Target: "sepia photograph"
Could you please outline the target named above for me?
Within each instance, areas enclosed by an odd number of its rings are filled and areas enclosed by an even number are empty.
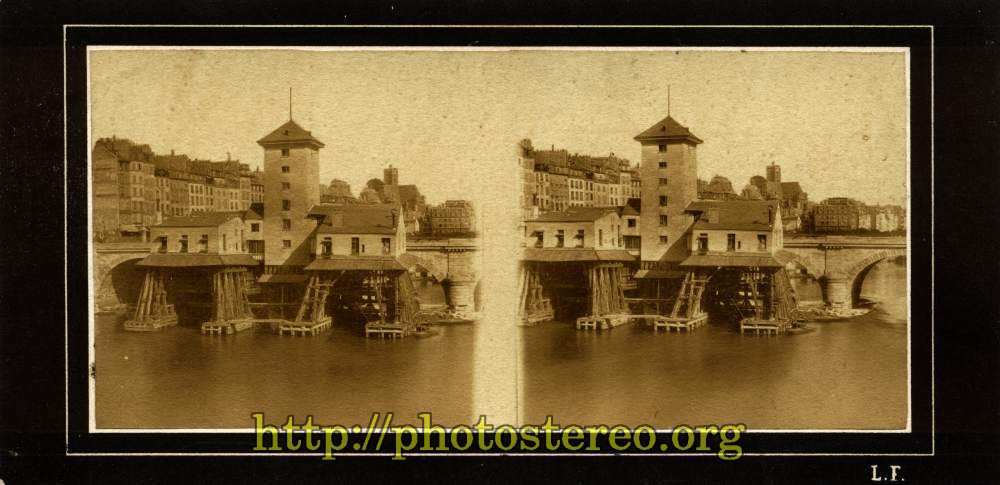
[[[523,138],[516,144],[522,182],[523,253],[520,262],[521,416],[530,423],[553,413],[573,422],[618,422],[667,428],[678,423],[740,422],[756,430],[903,430],[909,429],[908,180],[908,51],[896,49],[773,49],[517,52],[536,86],[516,122]]]
[[[13,0],[0,5],[4,161],[5,261],[0,302],[0,484],[140,481],[383,482],[387,481],[800,483],[804,482],[989,483],[998,462],[995,247],[996,115],[996,9],[929,5],[892,15],[818,4],[792,23],[775,25],[771,6],[735,20],[728,5],[693,23],[670,24],[687,6],[630,7],[514,5],[387,6],[374,16],[354,16],[346,6],[292,5],[243,12],[226,4],[104,5],[41,8]]]
[[[456,80],[447,80],[454,63],[434,55],[294,50],[125,49],[89,51],[91,165],[93,425],[96,429],[237,429],[253,427],[252,412],[276,418],[312,415],[317,422],[368,423],[373,412],[393,412],[400,421],[414,421],[418,412],[431,410],[437,423],[472,421],[473,358],[480,302],[478,225],[470,165],[478,162],[467,115],[452,108],[460,99],[446,97]]]

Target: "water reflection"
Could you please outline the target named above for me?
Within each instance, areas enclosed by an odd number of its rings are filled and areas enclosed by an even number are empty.
[[[367,423],[372,412],[395,412],[397,421],[417,422],[416,413],[431,410],[436,423],[447,425],[472,422],[472,364],[476,325],[441,326],[439,335],[427,338],[410,338],[392,342],[364,339],[357,328],[335,325],[332,331],[314,338],[294,338],[247,332],[223,338],[202,336],[196,328],[176,327],[157,333],[124,332],[120,316],[101,315],[96,318],[96,416],[98,428],[244,428],[252,426],[251,413],[262,412],[276,421],[291,414],[302,418],[311,413],[317,423],[344,424]],[[422,301],[433,304],[443,299],[439,287],[418,286]]]
[[[729,329],[710,324],[690,334],[655,334],[641,327],[624,327],[598,334],[577,331],[569,323],[555,322],[522,329],[522,422],[540,422],[551,413],[561,422],[671,425],[741,422],[752,428],[825,429],[888,429],[905,427],[907,408],[907,374],[906,267],[891,263],[874,267],[863,285],[862,296],[882,303],[870,314],[848,321],[809,324],[817,330],[805,334],[776,337],[744,337]]]

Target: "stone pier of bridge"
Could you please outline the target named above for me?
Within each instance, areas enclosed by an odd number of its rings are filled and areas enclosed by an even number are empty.
[[[775,254],[776,259],[787,266],[799,268],[819,282],[822,291],[824,304],[833,308],[850,308],[858,304],[864,279],[872,268],[881,261],[907,256],[906,237],[825,236],[796,236],[786,235],[782,249]]]
[[[479,282],[478,266],[479,248],[477,239],[470,238],[427,237],[407,235],[406,251],[399,259],[407,268],[420,272],[426,272],[442,285],[445,293],[446,303],[458,310],[467,311],[478,311],[480,307],[477,290]]]

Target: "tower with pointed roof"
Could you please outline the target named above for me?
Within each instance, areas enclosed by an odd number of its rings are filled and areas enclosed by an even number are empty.
[[[641,211],[640,220],[641,242],[641,260],[647,262],[678,263],[687,256],[687,246],[683,240],[694,219],[684,211],[688,204],[697,199],[697,146],[703,142],[686,127],[668,116],[633,138],[641,144],[641,160],[639,170],[641,181]]]
[[[276,266],[303,266],[310,261],[310,249],[308,240],[316,224],[314,220],[307,217],[308,211],[315,205],[320,203],[319,160],[319,150],[325,145],[289,117],[288,121],[257,142],[264,150],[264,202],[263,235],[265,243],[264,263],[268,271],[273,271]]]

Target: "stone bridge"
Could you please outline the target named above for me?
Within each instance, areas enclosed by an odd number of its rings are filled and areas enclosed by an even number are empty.
[[[94,243],[92,248],[93,280],[93,290],[95,294],[95,303],[98,309],[111,309],[134,304],[137,299],[142,282],[142,273],[135,268],[135,264],[151,252],[153,246],[149,243],[135,242],[118,242],[116,243]]]
[[[828,305],[836,307],[847,307],[856,305],[859,300],[863,282],[870,270],[880,261],[907,256],[906,237],[823,236],[796,236],[784,238],[783,248],[775,254],[776,259],[788,267],[794,266],[818,280],[822,289],[824,302]]]
[[[460,308],[477,309],[481,306],[479,300],[479,281],[478,268],[479,246],[476,238],[460,238],[425,237],[408,235],[405,252],[398,259],[408,268],[419,273],[425,273],[443,285],[448,303]]]

